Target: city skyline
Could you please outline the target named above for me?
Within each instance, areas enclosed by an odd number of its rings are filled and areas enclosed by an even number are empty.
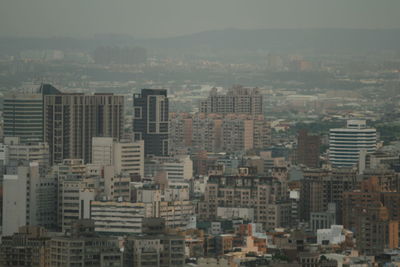
[[[165,0],[39,0],[31,1],[3,0],[0,5],[0,266],[65,267],[205,267],[391,267],[400,265],[400,40],[399,0]]]

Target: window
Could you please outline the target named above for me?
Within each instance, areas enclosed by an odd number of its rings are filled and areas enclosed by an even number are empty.
[[[134,110],[134,119],[142,119],[142,108],[140,107],[135,107]]]

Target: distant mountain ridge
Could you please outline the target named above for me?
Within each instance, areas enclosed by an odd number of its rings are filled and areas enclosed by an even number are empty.
[[[94,38],[88,39],[66,38],[36,38],[0,37],[0,53],[2,54],[30,49],[56,49],[81,50],[92,51],[100,45],[121,46],[134,46],[139,45],[151,50],[152,49],[160,51],[165,50],[187,51],[206,50],[222,50],[226,49],[237,50],[262,50],[276,52],[283,52],[303,50],[314,50],[318,52],[324,52],[328,51],[332,52],[371,51],[391,50],[400,51],[400,29],[260,29],[256,30],[238,29],[226,29],[222,30],[208,31],[174,37],[143,39],[136,39],[132,37],[122,36],[120,39],[117,34],[112,38],[101,38],[108,35],[99,35]]]
[[[208,31],[187,35],[167,38],[143,40],[143,43],[152,46],[157,42],[160,45],[179,48],[186,48],[192,46],[206,46],[216,49],[223,49],[227,48],[234,49],[261,49],[279,51],[283,50],[306,49],[329,50],[351,49],[380,50],[398,50],[400,46],[400,29],[295,29],[263,29],[255,30],[233,29],[227,29],[225,30]]]

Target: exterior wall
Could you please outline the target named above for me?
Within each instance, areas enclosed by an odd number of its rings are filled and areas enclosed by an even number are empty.
[[[133,237],[129,237],[126,242],[126,252],[124,256],[125,266],[135,266],[140,267],[144,266],[167,267],[172,266],[183,267],[185,263],[185,246],[183,237],[166,235],[155,235],[153,236]]]
[[[37,93],[10,93],[4,97],[4,136],[20,136],[22,144],[43,142],[43,102],[42,95]]]
[[[327,229],[331,227],[331,225],[334,225],[336,221],[336,218],[335,213],[327,212],[312,212],[310,216],[311,217],[310,220],[311,228],[313,231],[317,231],[319,229]]]
[[[133,132],[134,130],[135,141],[144,140],[145,146],[145,155],[165,156],[168,155],[169,149],[168,141],[169,131],[169,117],[168,119],[169,102],[167,96],[167,91],[163,89],[142,89],[141,94],[134,95],[133,103],[134,109]]]
[[[8,153],[7,157],[7,161],[14,160],[20,161],[21,160],[25,160],[30,162],[33,161],[40,163],[42,165],[49,165],[49,147],[47,143],[37,143],[23,144],[19,143],[20,139],[19,137],[17,141],[13,137],[11,141],[9,137],[6,137],[4,141],[7,146]],[[16,141],[18,142],[12,142]]]
[[[159,213],[158,217],[165,218],[165,224],[167,228],[175,228],[182,227],[182,228],[186,227],[190,220],[190,219],[194,214],[195,209],[191,201],[172,201],[170,202],[164,201],[159,203]],[[158,204],[158,203],[153,203],[153,206]]]
[[[254,219],[254,209],[250,208],[227,207],[226,207],[218,207],[217,210],[217,217],[219,217],[225,219],[234,219],[238,218],[245,219],[253,221]]]
[[[49,238],[46,236],[43,228],[29,226],[25,227],[21,227],[18,233],[10,236],[2,236],[2,242],[0,246],[0,266],[31,266],[50,267],[49,256],[50,252],[48,244]]]
[[[114,163],[116,173],[121,174],[127,174],[131,176],[135,176],[140,175],[140,177],[144,177],[144,140],[133,142],[118,142],[114,143],[114,157],[113,155],[114,160],[113,165]]]
[[[280,207],[273,202],[280,199],[279,192],[280,183],[270,178],[264,177],[242,176],[211,176],[206,186],[204,198],[204,203],[199,203],[199,216],[203,219],[216,219],[218,207],[235,207],[250,208],[254,209],[254,221],[258,223],[263,223],[264,227],[275,228],[280,222]]]
[[[3,188],[3,235],[11,235],[17,232],[19,227],[27,225],[38,225],[46,227],[54,230],[56,221],[56,192],[55,181],[53,178],[41,177],[38,163],[33,162],[26,166],[18,166],[13,174],[4,175]]]
[[[109,255],[113,252],[115,256],[113,261],[111,261],[111,257],[108,257],[108,262],[112,262],[112,266],[120,266],[122,256],[119,250],[118,241],[117,239],[110,238],[88,237],[74,237],[70,238],[66,237],[56,237],[51,239],[50,244],[50,266],[101,266],[101,260],[105,260],[101,255]]]
[[[3,220],[2,225],[2,233],[4,236],[11,235],[17,232],[19,227],[27,224],[29,220],[27,213],[28,213],[27,186],[28,177],[27,176],[28,172],[26,169],[23,174],[21,170],[18,174],[14,175],[4,175],[3,188],[3,212],[2,216]]]
[[[105,166],[113,165],[115,174],[120,175],[137,176],[144,177],[144,144],[143,140],[132,142],[122,140],[118,142],[112,140],[112,138],[104,137],[94,137],[92,143],[92,150],[93,164],[99,164]]]
[[[372,153],[376,151],[376,144],[377,140],[376,129],[369,129],[365,127],[365,120],[363,124],[358,126],[349,121],[347,128],[343,128],[333,129],[330,130],[329,145],[329,159],[331,163],[334,167],[350,167],[355,165],[359,163],[360,157],[360,153]]]
[[[318,168],[319,166],[319,157],[320,151],[321,139],[319,136],[309,135],[307,131],[302,129],[299,133],[298,137],[297,152],[297,162],[311,168]]]
[[[256,116],[243,114],[207,114],[199,113],[194,115],[190,115],[185,113],[177,114],[170,120],[171,142],[171,152],[184,151],[190,148],[197,150],[203,150],[211,152],[230,151],[243,151],[255,148],[265,148],[271,143],[271,135],[269,123],[260,115]]]
[[[92,162],[93,164],[106,165],[112,165],[113,163],[113,138],[109,137],[95,137],[93,138],[92,139]]]
[[[95,226],[95,231],[104,233],[113,234],[127,234],[142,233],[142,221],[148,214],[149,206],[143,203],[118,202],[108,201],[103,202],[99,201],[92,201],[90,207],[91,220],[94,220]]]
[[[164,170],[167,174],[167,178],[173,180],[188,180],[192,178],[193,176],[193,163],[189,156],[184,156],[186,157],[181,157],[177,158],[172,162],[167,161],[162,164]]]
[[[88,209],[90,206],[90,201],[95,199],[96,194],[94,189],[90,189],[86,188],[86,184],[80,179],[60,179],[58,186],[58,225],[59,229],[63,232],[70,231],[74,221],[79,219],[88,218]]]
[[[201,101],[200,106],[200,111],[204,113],[219,113],[223,114],[234,113],[243,114],[262,115],[263,111],[262,100],[262,96],[260,93],[258,88],[246,88],[239,86],[230,88],[226,94],[220,94],[217,92],[217,88],[212,88],[211,92],[206,100]]]
[[[63,159],[72,158],[83,159],[86,164],[92,161],[92,138],[100,136],[112,137],[118,140],[122,137],[124,121],[124,97],[110,94],[97,94],[93,95],[73,94],[61,94],[57,95],[44,95],[44,126],[45,132],[43,140],[49,144],[50,152],[50,161],[52,164],[57,163],[61,163]]]

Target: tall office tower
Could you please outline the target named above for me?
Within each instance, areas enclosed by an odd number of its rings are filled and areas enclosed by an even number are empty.
[[[43,120],[42,116],[43,108],[43,102],[42,95],[37,93],[24,93],[10,93],[5,96],[4,101],[4,136],[8,137],[15,136],[20,137],[22,143],[41,142],[43,141],[43,134],[42,130]]]
[[[92,150],[92,137],[112,137],[118,140],[122,137],[123,133],[124,117],[124,96],[109,94],[96,94],[92,95],[76,94],[59,94],[57,95],[44,95],[44,141],[48,143],[50,151],[50,161],[52,164],[61,163],[63,159],[67,159],[71,158],[78,159],[83,159],[85,163],[91,162]]]
[[[4,98],[4,105],[3,109],[4,117],[4,137],[20,137],[20,141],[22,144],[43,142],[43,96],[47,94],[61,93],[55,88],[48,84],[42,84],[38,89],[13,92],[6,94]]]
[[[329,146],[329,159],[333,167],[351,167],[359,163],[360,153],[372,153],[376,151],[376,144],[377,140],[376,129],[372,128],[367,128],[365,120],[347,120],[347,128],[342,128],[330,129]]]
[[[297,162],[311,168],[319,168],[319,159],[321,140],[320,136],[314,135],[309,135],[307,130],[300,130],[298,135],[297,158]]]
[[[230,88],[226,94],[222,94],[218,93],[217,88],[212,88],[212,89],[207,99],[200,102],[200,111],[204,113],[219,113],[224,114],[233,113],[240,114],[263,115],[263,99],[259,89],[257,88],[245,88],[241,86],[235,86]]]
[[[169,121],[169,104],[167,96],[167,90],[163,89],[142,89],[141,94],[134,94],[133,104],[134,110],[133,128],[135,140],[144,140],[145,150],[145,156],[151,155],[160,156],[164,156],[168,155]]]

